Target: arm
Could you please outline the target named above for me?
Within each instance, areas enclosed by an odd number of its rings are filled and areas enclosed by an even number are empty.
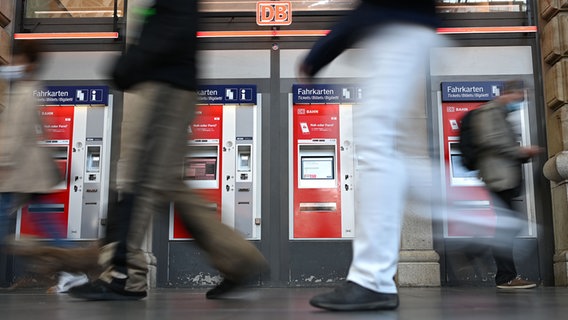
[[[316,42],[300,66],[300,72],[310,77],[314,76],[324,67],[331,62],[345,50],[364,37],[366,31],[371,27],[387,19],[382,15],[383,11],[378,7],[362,3],[336,24],[327,35]]]
[[[360,4],[346,16],[335,25],[327,36],[318,41],[304,60],[300,67],[300,73],[312,77],[349,47],[353,46],[358,41],[365,37],[368,32],[379,25],[387,23],[409,22],[418,24],[433,28],[438,25],[438,20],[435,15],[435,2],[432,0],[412,0],[416,3],[400,3],[393,1],[364,1]]]

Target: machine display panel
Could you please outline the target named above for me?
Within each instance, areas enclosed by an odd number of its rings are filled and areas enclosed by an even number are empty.
[[[305,180],[334,180],[334,158],[330,156],[302,156],[301,159],[301,178]]]
[[[462,156],[459,154],[452,154],[450,157],[452,172],[452,177],[457,178],[477,178],[477,174],[478,172],[477,170],[473,170],[471,171],[464,167],[462,163]]]
[[[184,180],[216,180],[217,170],[217,157],[185,157],[185,165]]]

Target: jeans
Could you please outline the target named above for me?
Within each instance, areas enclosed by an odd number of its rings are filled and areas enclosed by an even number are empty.
[[[355,197],[356,236],[353,241],[353,258],[347,279],[371,290],[384,293],[396,293],[397,289],[394,281],[399,255],[402,219],[406,201],[409,196],[409,170],[406,154],[398,148],[400,143],[413,138],[406,136],[401,127],[401,122],[407,114],[415,112],[419,105],[413,100],[413,94],[419,90],[420,77],[424,72],[430,48],[439,42],[435,30],[416,25],[406,24],[391,24],[376,29],[364,43],[368,58],[366,63],[373,74],[364,85],[365,99],[363,104],[354,108],[354,135],[356,159],[356,181],[358,188]]]
[[[12,222],[13,218],[11,220],[13,208],[12,201],[12,193],[0,193],[0,243],[3,244],[5,238],[11,233]]]
[[[521,187],[513,189],[496,192],[491,192],[491,196],[493,201],[497,218],[497,225],[495,237],[492,250],[497,269],[495,280],[496,285],[504,284],[516,278],[517,273],[513,256],[514,242],[515,238],[521,230],[521,226],[520,222],[522,219],[519,212],[515,211],[513,207],[513,199],[519,195]]]

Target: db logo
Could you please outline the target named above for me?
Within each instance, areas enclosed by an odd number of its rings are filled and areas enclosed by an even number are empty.
[[[292,22],[292,7],[291,2],[285,1],[260,1],[262,2],[257,2],[256,15],[258,25],[290,25]]]

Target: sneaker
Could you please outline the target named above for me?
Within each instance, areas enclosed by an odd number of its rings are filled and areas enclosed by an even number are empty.
[[[111,288],[111,285],[97,278],[97,280],[78,286],[70,288],[68,294],[73,297],[81,299],[94,301],[111,300],[139,300],[146,297],[146,291],[136,292],[124,290],[119,290],[115,288]]]
[[[75,274],[66,272],[60,272],[59,275],[58,284],[52,288],[50,288],[49,292],[60,293],[67,293],[70,288],[78,286],[90,282],[86,274],[82,273]]]
[[[321,294],[314,297],[310,300],[310,304],[315,307],[329,310],[340,311],[382,310],[390,310],[398,308],[399,303],[398,294],[393,294],[381,293],[367,289],[351,281],[347,281],[346,283],[336,288],[333,292]]]
[[[516,278],[512,280],[505,283],[499,284],[498,283],[497,288],[502,289],[529,289],[537,287],[537,284],[533,282],[525,280],[517,276]]]

